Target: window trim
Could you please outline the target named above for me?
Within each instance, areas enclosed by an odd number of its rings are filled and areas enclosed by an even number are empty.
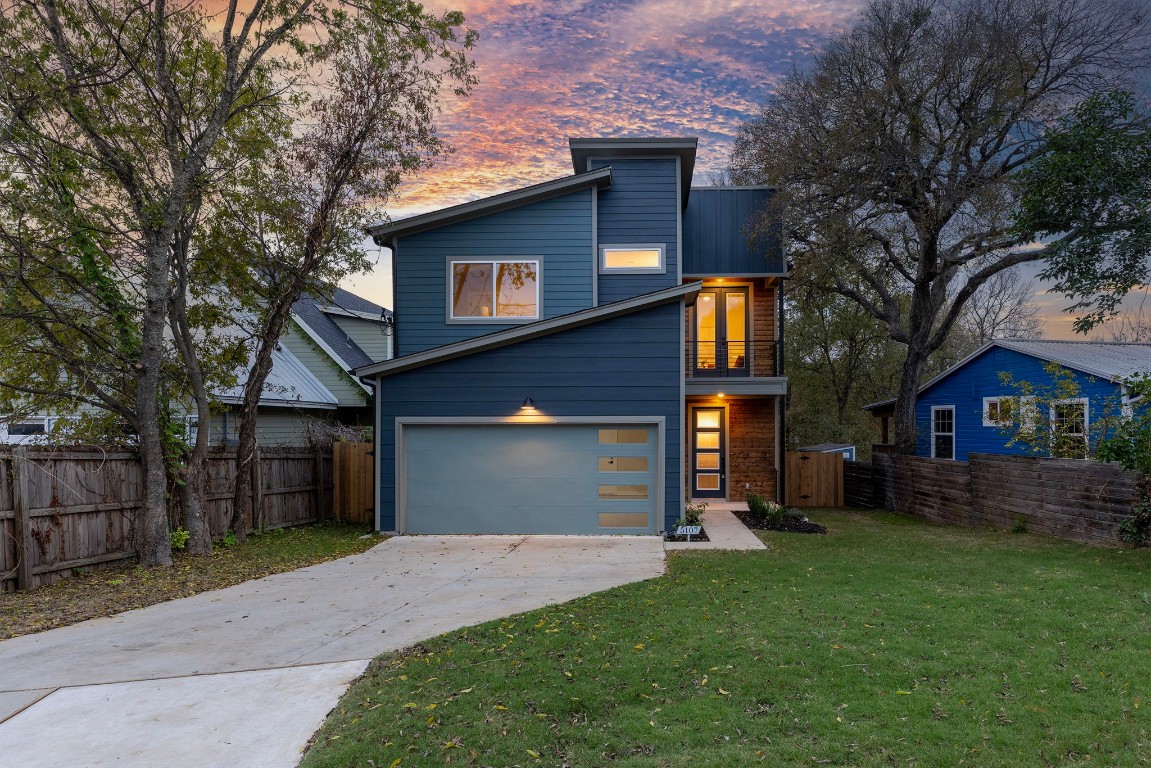
[[[543,258],[538,256],[525,256],[523,257],[495,257],[491,258],[475,257],[447,257],[446,263],[445,308],[446,323],[451,324],[484,325],[488,324],[507,325],[519,325],[539,321],[543,316]],[[532,316],[504,316],[478,317],[464,316],[458,317],[454,315],[453,289],[454,285],[454,265],[459,264],[488,264],[493,266],[493,283],[496,277],[494,266],[502,263],[534,264],[536,273],[535,292],[536,313]],[[494,292],[495,288],[493,284],[493,305],[495,302]]]
[[[602,243],[599,245],[598,268],[599,274],[613,275],[618,274],[661,274],[667,272],[667,250],[666,243]],[[606,253],[613,250],[657,250],[659,254],[659,267],[611,268],[606,266]]]
[[[982,409],[982,421],[984,427],[1000,427],[1009,426],[1011,422],[997,421],[990,419],[989,414],[989,406],[993,403],[998,404],[1009,396],[995,396],[991,397],[982,397],[983,404]]]
[[[1083,430],[1082,435],[1084,446],[1083,460],[1090,457],[1090,444],[1089,440],[1090,428],[1090,404],[1089,397],[1081,396],[1055,400],[1051,401],[1049,408],[1050,436],[1051,442],[1049,453],[1055,448],[1056,428],[1056,407],[1060,405],[1073,405],[1077,404],[1083,406]]]
[[[931,406],[931,412],[930,435],[931,433],[930,448],[931,458],[943,458],[946,460],[956,460],[956,448],[957,426],[955,417],[956,413],[956,409],[954,405],[944,405],[940,406]],[[935,415],[937,411],[950,411],[952,415],[952,431],[949,433],[936,433],[936,426]],[[936,457],[936,436],[950,434],[952,442],[951,457]]]

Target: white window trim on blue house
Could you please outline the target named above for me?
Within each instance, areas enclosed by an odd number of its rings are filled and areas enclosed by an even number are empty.
[[[932,458],[943,458],[955,460],[956,452],[956,432],[955,405],[931,406],[931,433],[930,446]],[[936,432],[936,420],[935,413],[949,410],[951,414],[951,433]],[[950,435],[951,439],[951,455],[947,457],[936,457],[936,436]]]
[[[1083,406],[1083,431],[1081,436],[1084,443],[1084,458],[1088,457],[1089,453],[1090,407],[1088,397],[1072,397],[1052,401],[1049,408],[1051,446],[1053,450],[1056,426],[1056,407],[1060,405],[1069,405],[1078,404]]]

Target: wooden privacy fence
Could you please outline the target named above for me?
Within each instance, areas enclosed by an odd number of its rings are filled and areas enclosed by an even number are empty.
[[[786,479],[785,500],[787,505],[799,507],[836,507],[843,506],[843,455],[839,453],[829,453],[800,451],[786,453]]]
[[[333,477],[333,515],[336,520],[370,525],[374,524],[374,461],[371,443],[335,442],[332,447]]]
[[[1112,544],[1120,542],[1117,533],[1118,525],[1130,517],[1136,497],[1136,475],[1115,465],[1089,461],[986,454],[971,454],[968,462],[874,454],[872,464],[846,462],[846,502],[848,506],[886,508],[946,524],[1004,529],[1020,526],[1030,531],[1077,542]]]
[[[64,448],[17,448],[0,450],[0,591],[32,588],[56,581],[79,569],[134,557],[133,522],[142,500],[142,468],[135,454]],[[326,517],[331,486],[331,455],[305,448],[263,448],[254,467],[253,518],[248,521],[248,530],[286,527],[316,522]],[[204,506],[213,536],[223,535],[230,521],[235,452],[221,451],[209,455]]]

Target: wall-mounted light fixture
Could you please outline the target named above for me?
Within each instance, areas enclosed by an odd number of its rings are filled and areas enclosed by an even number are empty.
[[[537,411],[533,400],[530,396],[526,396],[520,408],[521,411],[526,412],[532,412]]]

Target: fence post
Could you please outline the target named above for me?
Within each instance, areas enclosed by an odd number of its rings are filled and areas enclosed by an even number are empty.
[[[17,576],[17,590],[32,589],[32,556],[34,551],[29,512],[29,502],[26,448],[21,446],[14,448],[12,455],[12,486],[14,517],[14,530],[16,541],[18,565]]]
[[[253,519],[253,527],[256,532],[263,532],[264,526],[263,499],[262,466],[262,456],[258,443],[254,449],[252,468]]]
[[[317,445],[313,450],[314,477],[315,487],[314,497],[316,522],[323,522],[325,518],[325,507],[326,489],[324,485],[323,458],[322,449]],[[333,443],[332,447],[333,455],[333,480],[335,471],[335,452],[337,443]]]

